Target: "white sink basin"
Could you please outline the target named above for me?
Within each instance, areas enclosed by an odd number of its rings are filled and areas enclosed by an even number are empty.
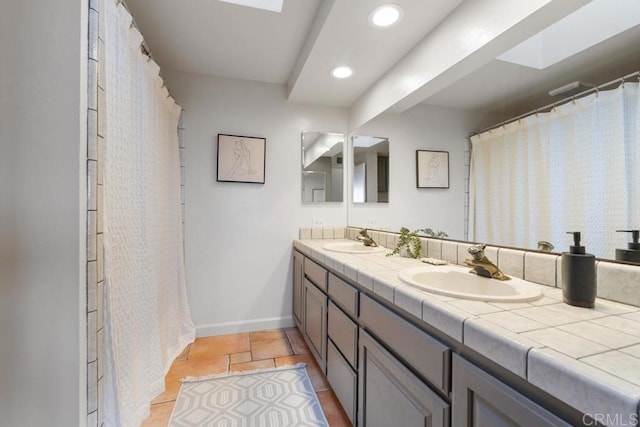
[[[426,266],[421,266],[401,270],[398,277],[404,282],[425,291],[442,295],[465,299],[493,302],[524,302],[536,300],[543,295],[538,285],[514,277],[507,281],[503,281],[482,277],[469,273],[469,269],[461,267],[451,266],[434,267]]]
[[[383,247],[376,247],[366,246],[362,243],[358,242],[335,242],[333,243],[328,243],[323,246],[323,249],[336,252],[356,254],[364,254],[382,252],[386,249]]]

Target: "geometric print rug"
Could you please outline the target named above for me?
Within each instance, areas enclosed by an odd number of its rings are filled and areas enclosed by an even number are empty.
[[[328,427],[328,423],[315,393],[304,364],[297,365],[196,378],[187,378],[183,380],[169,423],[169,427],[274,427],[295,426]]]

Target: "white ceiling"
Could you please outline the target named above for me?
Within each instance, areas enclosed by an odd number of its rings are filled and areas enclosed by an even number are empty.
[[[285,0],[281,13],[241,6],[216,0],[125,0],[155,59],[162,68],[223,77],[252,80],[286,85],[288,99],[293,102],[349,107],[400,61],[424,38],[460,5],[474,0],[392,0],[404,8],[404,19],[397,25],[384,29],[372,28],[368,22],[368,14],[377,6],[388,2],[381,0]],[[496,59],[454,82],[422,102],[427,104],[466,109],[484,109],[510,117],[553,101],[546,93],[551,89],[576,80],[581,80],[598,84],[640,69],[640,25],[544,69],[537,69],[505,62]],[[356,70],[351,79],[337,80],[330,77],[329,70],[339,64],[348,64]],[[580,37],[580,34],[567,34],[566,37]]]
[[[404,16],[400,24],[384,29],[370,27],[367,16],[376,6],[387,3],[382,0],[285,0],[282,14],[236,5],[216,0],[125,0],[154,57],[162,68],[226,77],[281,84],[290,83],[289,101],[338,106],[348,106],[393,65],[453,9],[463,0],[393,0],[404,8]],[[330,68],[346,63],[355,69],[355,77],[345,80],[336,80],[329,75]],[[325,12],[318,13],[319,6],[324,2]],[[304,51],[305,40],[311,48]],[[300,65],[294,72],[296,60]]]

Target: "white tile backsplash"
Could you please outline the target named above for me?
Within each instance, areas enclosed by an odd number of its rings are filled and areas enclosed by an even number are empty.
[[[494,246],[487,246],[484,252],[486,257],[493,263],[499,266],[499,248]],[[468,253],[467,258],[471,257]]]
[[[530,281],[541,284],[556,287],[556,277],[557,255],[544,254],[532,252],[526,252],[524,259],[524,279]]]
[[[498,261],[497,265],[502,272],[508,275],[522,279],[524,276],[524,251],[502,248],[500,248],[498,256]]]
[[[605,262],[597,262],[597,293],[598,297],[604,298],[637,306],[640,306],[640,267],[628,265]]]
[[[469,248],[473,245],[465,243],[464,243],[458,243],[457,246],[457,252],[458,250],[457,259],[458,259],[457,263],[461,265],[464,265],[464,261],[471,258],[471,256],[468,252]]]
[[[442,241],[442,251],[441,253],[442,259],[450,263],[457,264],[458,262],[458,246],[457,242],[446,241]]]
[[[334,228],[332,227],[323,227],[322,234],[323,232],[322,238],[325,239],[333,239],[334,237]]]
[[[493,246],[486,246],[485,254],[489,260],[497,265],[505,274],[551,287],[562,288],[562,260],[560,255],[510,249]],[[598,297],[640,307],[640,267],[599,260],[596,265],[597,275]],[[441,259],[454,264],[464,265],[464,261],[470,257],[468,250],[472,244],[431,238],[421,238],[423,249],[423,256]],[[299,239],[339,239],[343,238],[355,240],[360,229],[356,227],[306,227],[299,230]],[[370,231],[370,234],[379,245],[392,250],[397,246],[398,233],[380,231]],[[531,302],[531,305],[539,306],[562,302],[562,295],[558,294],[554,301],[546,296],[536,301]],[[101,183],[101,171],[98,171],[97,181]],[[615,314],[615,306],[610,306],[611,314]],[[98,153],[100,153],[102,144],[98,141]],[[103,227],[99,227],[99,233]]]
[[[428,250],[427,254],[422,256],[427,256],[431,258],[442,259],[442,247],[443,241],[438,239],[427,239],[427,244]]]
[[[300,228],[299,233],[299,238],[302,239],[311,239],[312,234],[311,233],[311,228]]]

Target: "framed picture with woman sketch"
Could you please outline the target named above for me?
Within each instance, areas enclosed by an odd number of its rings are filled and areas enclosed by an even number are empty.
[[[266,138],[242,136],[222,134],[218,134],[217,161],[217,182],[233,182],[265,184],[265,158]]]
[[[449,188],[449,152],[443,151],[420,150],[416,150],[416,170],[417,188]]]

